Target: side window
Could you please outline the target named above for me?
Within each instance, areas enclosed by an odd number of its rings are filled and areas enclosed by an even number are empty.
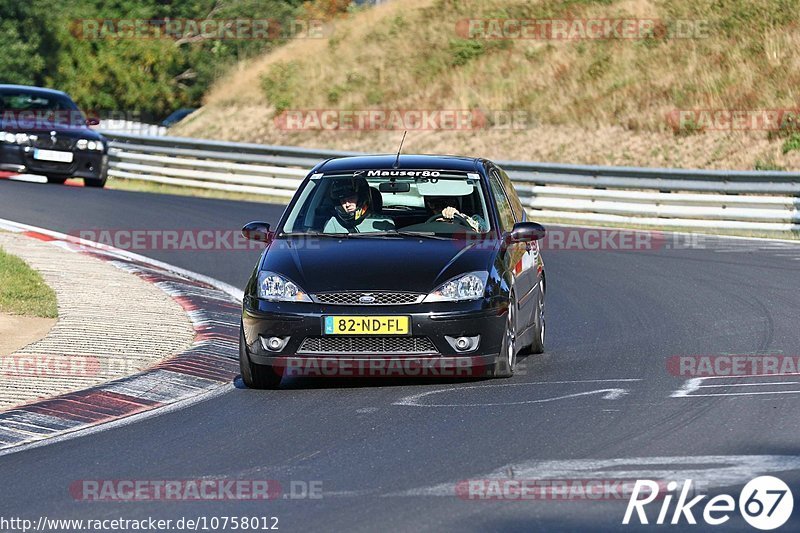
[[[500,175],[506,192],[516,219],[518,221],[522,221],[524,217],[524,209],[511,180],[507,173],[500,168]]]
[[[498,216],[502,231],[510,231],[515,223],[514,215],[512,209],[504,192],[498,173],[494,169],[490,173],[490,184],[493,194],[495,204],[497,208]]]

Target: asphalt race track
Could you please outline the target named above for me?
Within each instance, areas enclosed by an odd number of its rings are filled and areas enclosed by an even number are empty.
[[[491,478],[611,479],[615,478],[694,479],[705,494],[737,494],[749,479],[768,472],[800,490],[800,378],[741,378],[690,382],[667,371],[670,356],[750,354],[800,355],[800,246],[711,238],[678,244],[670,239],[653,250],[545,250],[548,279],[546,354],[525,359],[523,375],[498,381],[286,380],[281,391],[246,390],[239,381],[221,396],[129,425],[0,457],[0,502],[5,514],[30,518],[168,518],[248,515],[278,517],[281,531],[366,531],[607,530],[620,529],[627,501],[484,501],[455,496],[458,482]],[[254,218],[276,223],[283,206],[0,181],[0,217],[72,234],[86,229],[144,229],[237,230]],[[173,501],[97,502],[75,501],[69,485],[81,480],[187,480],[200,478],[276,480],[296,497],[264,501]],[[258,251],[134,251],[242,287],[258,255]],[[752,530],[737,513],[716,531]],[[302,498],[303,483],[322,486],[322,498]],[[660,505],[653,503],[648,516],[654,521]],[[790,522],[800,524],[798,505]]]

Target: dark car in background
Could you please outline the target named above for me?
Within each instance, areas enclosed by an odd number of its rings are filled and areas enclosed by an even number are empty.
[[[181,121],[192,113],[198,109],[195,108],[181,108],[168,115],[159,125],[169,128],[173,126]]]
[[[265,222],[251,222],[242,231],[247,238],[268,242],[245,290],[240,345],[241,376],[248,387],[276,388],[289,370],[342,364],[359,376],[368,375],[383,362],[414,363],[419,368],[471,369],[465,376],[510,377],[514,372],[519,352],[540,353],[544,350],[545,328],[544,316],[545,272],[537,241],[545,235],[544,227],[529,220],[506,172],[489,160],[458,157],[406,155],[343,157],[318,164],[304,180],[273,232]]]
[[[0,85],[0,170],[45,175],[49,183],[63,183],[70,178],[82,178],[87,187],[104,187],[108,172],[108,143],[102,135],[90,129],[89,125],[98,125],[98,120],[88,120],[71,98],[64,92],[37,87],[13,85]]]

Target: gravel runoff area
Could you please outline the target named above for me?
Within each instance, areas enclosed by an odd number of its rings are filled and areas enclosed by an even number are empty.
[[[192,345],[195,333],[187,314],[177,302],[156,286],[105,261],[21,234],[0,232],[0,244],[8,253],[18,256],[41,274],[48,285],[54,289],[58,304],[58,320],[45,337],[11,354],[0,354],[0,410],[59,394],[82,389],[138,372],[173,354],[186,350]]]

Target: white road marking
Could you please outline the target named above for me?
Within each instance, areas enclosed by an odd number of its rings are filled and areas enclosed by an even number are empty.
[[[777,381],[773,382],[763,381],[744,383],[730,383],[724,382],[705,384],[708,380],[720,380],[718,379],[734,380],[761,379],[795,377],[800,374],[752,374],[754,375],[731,376],[711,376],[692,378],[686,380],[681,388],[673,392],[670,396],[673,398],[683,398],[725,396],[750,396],[774,394],[800,394],[800,389],[796,390],[759,391],[737,392],[719,392],[704,394],[697,393],[698,389],[709,388],[744,387],[751,386],[765,386],[800,385],[800,382]]]
[[[772,383],[768,382],[748,383],[730,384],[708,385],[701,385],[697,388],[708,388],[731,387],[741,387],[754,386],[777,385],[785,385],[800,384],[800,382],[792,381],[794,382],[776,382]]]
[[[758,395],[781,394],[800,394],[800,389],[795,391],[762,391],[750,392],[728,393],[697,394],[693,394],[688,397],[703,397],[726,396],[753,396]]]
[[[485,403],[434,404],[419,403],[421,399],[432,395],[455,391],[462,391],[470,389],[502,387],[526,386],[563,384],[633,382],[642,381],[637,378],[621,378],[619,379],[583,380],[536,382],[492,384],[464,387],[452,387],[424,392],[404,397],[393,403],[393,405],[416,407],[461,407],[494,406],[529,404],[542,403],[596,394],[603,394],[602,399],[613,400],[618,399],[628,393],[627,389],[617,388],[608,388],[569,394],[555,397],[540,399],[511,402]]]

